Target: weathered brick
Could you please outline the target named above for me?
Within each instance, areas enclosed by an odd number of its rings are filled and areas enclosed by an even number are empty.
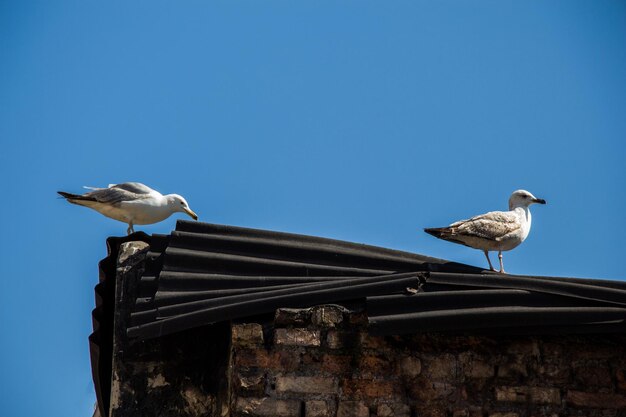
[[[297,328],[289,329],[280,328],[275,330],[275,344],[278,345],[301,346],[320,346],[321,342],[319,330],[313,330]]]
[[[277,326],[297,326],[304,327],[310,323],[311,319],[311,308],[302,309],[284,308],[280,308],[275,311],[274,324]]]
[[[345,308],[335,305],[323,305],[321,306],[317,306],[312,309],[312,316],[311,320],[313,324],[322,327],[335,327],[340,324],[343,320],[343,315]]]
[[[373,398],[391,398],[395,395],[399,395],[397,390],[398,384],[392,381],[369,379],[344,379],[342,382],[342,388],[344,396],[351,398],[362,398],[366,397]]]
[[[378,336],[372,336],[365,332],[361,332],[359,335],[359,342],[362,347],[366,349],[371,349],[382,350],[388,348],[388,344],[384,337]]]
[[[339,374],[347,372],[351,370],[351,356],[345,355],[336,355],[324,354],[322,357],[322,371],[333,374]]]
[[[181,399],[183,400],[185,405],[184,408],[185,414],[190,415],[206,415],[210,413],[211,405],[211,398],[207,396],[204,392],[194,385],[184,384],[182,386],[178,387]],[[128,413],[122,413],[116,415],[128,415]]]
[[[615,348],[607,346],[602,346],[595,344],[576,344],[574,345],[568,345],[568,348],[571,352],[571,360],[574,364],[579,361],[596,360],[607,360],[616,356]]]
[[[575,378],[577,382],[586,387],[607,387],[613,384],[610,370],[606,364],[598,361],[586,361],[583,365],[575,366],[573,369]]]
[[[536,357],[540,356],[540,351],[538,342],[534,339],[520,339],[512,342],[507,348],[507,352],[514,354],[531,357]]]
[[[259,367],[268,368],[270,361],[270,354],[263,349],[253,349],[251,350],[245,349],[241,350],[236,350],[233,358],[234,360],[234,365],[238,367],[240,366],[245,367]]]
[[[422,409],[418,412],[419,417],[447,417],[447,410],[444,408],[440,408],[436,406],[430,405],[429,404],[426,408]]]
[[[369,322],[367,313],[364,311],[360,311],[358,312],[353,312],[349,313],[348,317],[348,321],[350,325],[356,326],[359,327],[363,327],[367,326]]]
[[[235,410],[238,416],[274,417],[300,417],[300,401],[296,400],[279,400],[271,398],[238,398],[235,406]]]
[[[439,379],[449,381],[455,380],[457,376],[457,361],[455,356],[450,354],[443,354],[441,355],[424,361],[427,375],[433,379]]]
[[[334,349],[350,348],[356,346],[358,343],[358,334],[350,332],[346,332],[332,329],[327,332],[327,344],[329,348]]]
[[[504,386],[495,388],[496,400],[502,402],[529,402],[539,404],[561,404],[561,399],[560,392],[557,388],[534,387],[521,386],[513,387]]]
[[[468,407],[468,417],[484,417],[483,408],[485,403],[483,401],[480,406],[476,406],[476,405]]]
[[[626,370],[622,369],[618,369],[616,372],[616,376],[617,386],[618,390],[622,391],[626,391]]]
[[[169,382],[167,382],[163,374],[162,374],[158,372],[152,376],[148,376],[147,379],[147,386],[151,389],[155,389],[171,385]]]
[[[300,401],[298,412],[305,417],[342,417],[355,415],[385,417],[415,415],[421,417],[551,417],[571,415],[594,417],[618,417],[626,407],[626,363],[618,337],[605,340],[617,351],[610,359],[592,358],[595,339],[582,336],[563,337],[559,335],[535,337],[512,336],[472,337],[437,335],[419,335],[372,337],[351,325],[348,315],[343,311],[342,321],[325,315],[323,307],[311,309],[309,327],[277,328],[274,335],[276,343],[268,352],[258,340],[244,347],[233,344],[233,395],[259,401],[264,394],[276,399]],[[577,355],[578,361],[572,362],[572,348],[569,342],[585,352]],[[317,344],[307,345],[308,341],[298,337],[303,333],[319,340]],[[250,409],[246,415],[263,415]],[[233,415],[245,415],[232,408]]]
[[[435,400],[451,398],[457,393],[457,386],[444,382],[434,382],[423,375],[415,379],[416,380],[409,386],[409,394],[411,398],[426,402]]]
[[[419,375],[420,375],[422,366],[421,365],[421,360],[418,358],[403,355],[397,360],[396,367],[396,373],[402,376],[410,378],[414,378]]]
[[[238,324],[232,326],[232,341],[233,345],[242,346],[252,346],[263,345],[264,342],[262,326],[256,323],[250,323],[248,324]]]
[[[246,349],[236,351],[234,357],[234,363],[236,367],[278,369],[284,371],[292,371],[298,368],[300,360],[300,356],[299,352],[284,350],[276,352],[268,352],[262,348],[257,349]]]
[[[530,374],[535,373],[540,375],[541,379],[547,383],[554,385],[560,385],[567,382],[570,379],[572,371],[570,361],[565,358],[565,354],[563,352],[563,356],[544,356],[541,361],[527,361],[528,365],[527,368]]]
[[[593,393],[577,391],[567,391],[566,402],[577,407],[597,408],[626,409],[626,396],[620,394],[606,393]]]
[[[300,356],[299,352],[292,350],[280,350],[273,353],[270,357],[270,362],[267,367],[274,370],[287,371],[292,371],[296,370],[299,366],[300,362]]]
[[[383,403],[378,405],[377,410],[377,417],[410,417],[410,407],[406,404],[399,402],[395,402],[393,403]]]
[[[239,393],[245,393],[248,395],[259,395],[263,394],[265,386],[265,374],[258,375],[254,375],[246,376],[248,375],[237,374],[235,380],[235,384],[236,388]]]
[[[343,333],[336,330],[330,330],[329,332],[328,330],[326,341],[329,348],[334,349],[339,349],[343,347]]]
[[[479,358],[474,354],[469,352],[464,352],[459,355],[459,362],[461,366],[464,375],[470,378],[489,378],[495,375],[495,369],[493,364],[491,364],[486,361]]]
[[[369,417],[369,409],[363,402],[357,401],[340,401],[338,407],[337,413],[337,417]]]
[[[329,402],[321,400],[310,400],[305,402],[305,417],[334,417],[334,403],[332,406]]]
[[[149,249],[149,245],[142,241],[130,241],[121,244],[118,253],[118,257],[117,262],[118,268],[123,269],[124,266],[128,267],[134,265],[139,262],[145,259],[145,255],[141,256],[137,256],[141,252],[147,252]]]
[[[337,392],[337,380],[329,377],[317,377],[297,376],[277,376],[275,384],[277,392],[282,393],[286,392],[304,394],[328,394]]]
[[[310,351],[304,352],[301,356],[301,361],[303,368],[310,372],[319,372],[321,365],[321,360],[322,362],[321,356],[319,351],[313,350],[314,351],[308,350]]]
[[[389,375],[392,371],[392,365],[387,357],[375,356],[368,355],[366,356],[362,356],[359,361],[359,369],[362,375],[374,376],[377,375]]]
[[[524,363],[521,363],[521,357],[520,360],[513,360],[515,361],[505,363],[499,366],[498,369],[497,376],[501,378],[517,379],[521,377],[525,377],[528,376],[528,372],[527,367]]]

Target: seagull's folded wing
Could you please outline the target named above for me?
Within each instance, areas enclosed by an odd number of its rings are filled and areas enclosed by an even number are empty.
[[[521,223],[519,218],[516,213],[510,212],[494,211],[474,217],[470,219],[457,222],[450,225],[455,234],[478,237],[495,241],[498,241],[521,228]]]
[[[154,190],[147,186],[141,183],[135,182],[126,182],[128,183],[116,184],[110,184],[109,187],[111,189],[118,189],[128,191],[128,192],[140,195],[143,194],[150,194],[154,192]]]
[[[95,190],[84,195],[84,197],[89,197],[95,199],[97,202],[105,204],[116,204],[124,201],[128,201],[141,199],[146,198],[150,195],[146,194],[138,194],[124,189],[117,186],[115,187]]]

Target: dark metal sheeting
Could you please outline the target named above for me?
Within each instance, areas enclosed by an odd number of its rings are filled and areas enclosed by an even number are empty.
[[[366,245],[308,236],[179,220],[176,230],[151,247],[128,333],[133,338],[151,338],[225,320],[244,318],[270,312],[279,307],[304,307],[317,304],[346,302],[358,299],[367,310],[372,332],[379,334],[396,334],[427,331],[492,331],[497,332],[560,331],[621,331],[626,310],[626,282],[554,277],[532,277],[494,274],[477,268],[430,257]],[[406,287],[413,287],[416,291],[407,292]]]
[[[412,286],[419,286],[415,273],[428,271],[478,273],[481,269],[430,257],[361,244],[309,236],[195,222],[179,221],[176,229],[166,238],[166,244],[152,245],[147,256],[146,271],[140,282],[139,291],[128,334],[132,337],[150,338],[218,321],[264,313],[279,307],[309,306],[318,303],[347,301],[381,293],[401,292],[407,283],[399,284],[397,273],[412,272]]]
[[[158,320],[128,329],[129,337],[153,337],[227,320],[252,316],[272,312],[281,307],[306,307],[318,304],[332,303],[356,299],[387,292],[394,293],[400,292],[409,287],[418,287],[420,283],[418,273],[408,273],[333,282],[308,284],[292,288],[212,299],[170,306],[156,311]]]
[[[610,307],[538,307],[498,306],[496,307],[486,307],[439,310],[412,313],[370,317],[370,328],[373,334],[405,334],[409,333],[450,331],[459,332],[477,331],[482,334],[497,329],[501,329],[508,333],[515,329],[517,333],[533,333],[538,326],[545,329],[558,328],[560,332],[568,332],[568,328],[576,334],[580,331],[579,326],[585,326],[586,332],[623,332],[626,328],[625,324],[626,310],[622,308]],[[602,330],[593,328],[595,324],[603,325]]]
[[[457,274],[431,272],[417,294],[409,296],[389,295],[370,297],[366,300],[371,333],[380,335],[413,333],[437,331],[441,332],[519,334],[624,332],[626,328],[626,286],[619,282],[584,279],[515,276],[490,274]]]

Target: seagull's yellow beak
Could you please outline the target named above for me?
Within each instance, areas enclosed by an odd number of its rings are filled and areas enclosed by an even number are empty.
[[[198,217],[196,213],[191,210],[191,209],[187,207],[183,207],[183,210],[191,217],[195,220],[198,220]]]

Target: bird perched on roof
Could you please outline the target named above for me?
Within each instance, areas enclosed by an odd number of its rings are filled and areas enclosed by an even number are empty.
[[[546,204],[545,200],[534,197],[531,193],[525,190],[517,190],[509,197],[509,211],[495,211],[473,217],[469,219],[456,222],[447,227],[437,228],[425,228],[424,231],[438,238],[482,250],[488,261],[490,270],[495,271],[491,263],[488,252],[497,250],[500,263],[500,273],[505,273],[503,265],[502,252],[510,250],[516,247],[524,241],[530,232],[532,217],[528,206],[535,203]]]
[[[186,200],[178,194],[172,194],[164,195],[141,183],[135,182],[129,182],[120,184],[111,184],[106,188],[84,187],[93,191],[81,195],[58,191],[61,196],[71,203],[91,208],[108,217],[128,224],[127,234],[133,233],[135,224],[143,225],[156,223],[166,219],[172,214],[178,212],[184,212],[197,221],[198,217],[190,208]]]

